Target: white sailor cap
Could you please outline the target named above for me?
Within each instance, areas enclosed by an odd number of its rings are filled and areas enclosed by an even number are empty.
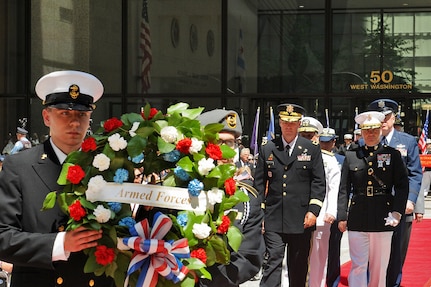
[[[48,74],[39,79],[36,85],[35,90],[38,97],[43,100],[43,105],[62,109],[86,111],[94,110],[95,106],[94,103],[102,96],[104,89],[101,81],[91,74],[79,71],[57,71]]]
[[[301,124],[298,130],[298,132],[315,132],[319,134],[322,133],[323,129],[323,125],[316,119],[312,117],[303,117],[301,121]]]
[[[385,119],[385,115],[381,112],[371,111],[367,112],[364,112],[360,114],[355,117],[355,121],[360,125],[361,130],[368,129],[373,129],[380,128],[384,119]]]

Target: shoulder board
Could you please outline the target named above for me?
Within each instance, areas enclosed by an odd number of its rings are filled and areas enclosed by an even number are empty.
[[[257,198],[258,196],[258,191],[252,186],[243,182],[238,181],[237,184],[238,187],[240,188],[244,188],[249,192],[255,197]]]
[[[318,141],[312,141],[312,144],[317,146],[319,143]]]
[[[321,150],[321,152],[331,156],[334,156],[334,153],[331,152],[326,150]]]

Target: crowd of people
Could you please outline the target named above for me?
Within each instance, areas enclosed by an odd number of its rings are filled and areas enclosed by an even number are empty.
[[[258,149],[257,157],[240,141],[243,130],[238,114],[234,110],[216,109],[199,115],[200,124],[221,123],[224,127],[218,134],[218,144],[227,145],[237,151],[238,158],[218,164],[236,164],[237,170],[234,178],[238,187],[249,196],[249,200],[234,207],[238,212],[235,224],[244,236],[239,250],[231,253],[230,264],[210,266],[212,280],[202,279],[196,281],[196,286],[237,286],[249,280],[260,280],[260,286],[309,286],[313,287],[338,286],[340,278],[340,243],[344,232],[348,230],[349,251],[352,265],[348,280],[351,287],[367,286],[386,287],[400,286],[413,220],[421,222],[424,212],[424,194],[428,192],[431,179],[429,168],[422,171],[416,139],[396,128],[398,104],[391,99],[380,99],[370,103],[367,110],[357,115],[355,121],[359,128],[343,136],[344,143],[337,147],[337,136],[333,128],[323,126],[317,119],[310,117],[302,106],[292,103],[280,104],[277,108],[281,135],[263,143]],[[97,78],[88,73],[73,71],[59,71],[44,76],[36,83],[36,94],[43,102],[42,119],[50,131],[50,137],[41,144],[34,144],[26,137],[28,133],[24,128],[17,128],[17,142],[8,147],[7,156],[0,157],[4,167],[0,177],[0,268],[12,274],[12,286],[115,286],[111,278],[83,273],[85,258],[84,250],[97,245],[101,235],[98,231],[81,228],[65,231],[65,218],[58,207],[41,213],[40,208],[47,192],[61,188],[56,181],[63,162],[69,153],[79,150],[89,127],[94,104],[103,95],[103,85]],[[155,174],[145,177],[142,169],[135,169],[135,184],[161,184],[164,174]],[[149,217],[155,211],[152,207],[131,205],[135,218]],[[427,151],[431,151],[431,141],[427,141]]]

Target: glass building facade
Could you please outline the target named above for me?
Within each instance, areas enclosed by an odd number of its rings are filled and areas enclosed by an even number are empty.
[[[305,106],[308,115],[318,118],[325,126],[329,123],[340,135],[353,131],[355,110],[362,112],[373,99],[390,97],[399,103],[405,131],[415,136],[419,135],[427,110],[431,105],[431,28],[427,24],[431,22],[431,0],[383,0],[377,1],[333,0],[76,0],[4,0],[0,4],[0,141],[5,145],[9,133],[13,134],[24,118],[32,137],[44,138],[48,132],[41,119],[41,103],[34,91],[35,82],[43,75],[52,71],[70,69],[87,71],[95,75],[104,83],[105,93],[93,115],[93,130],[103,120],[129,112],[138,112],[146,102],[163,111],[173,102],[186,102],[195,107],[235,109],[240,115],[243,123],[245,138],[251,134],[257,108],[260,107],[259,137],[265,134],[268,127],[270,106],[274,108],[280,103],[292,102]]]

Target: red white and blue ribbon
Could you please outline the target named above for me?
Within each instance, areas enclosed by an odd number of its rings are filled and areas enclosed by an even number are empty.
[[[127,276],[125,281],[124,286],[128,286],[129,276],[134,272],[140,269],[140,273],[136,286],[141,287],[153,287],[157,285],[159,274],[176,283],[182,281],[185,277],[189,270],[182,263],[180,258],[190,258],[190,251],[186,237],[176,241],[171,240],[167,241],[163,240],[164,236],[168,233],[172,225],[172,219],[158,211],[154,216],[153,225],[151,230],[147,218],[141,221],[130,228],[131,237],[123,238],[123,243],[129,247],[135,250],[128,268]]]

